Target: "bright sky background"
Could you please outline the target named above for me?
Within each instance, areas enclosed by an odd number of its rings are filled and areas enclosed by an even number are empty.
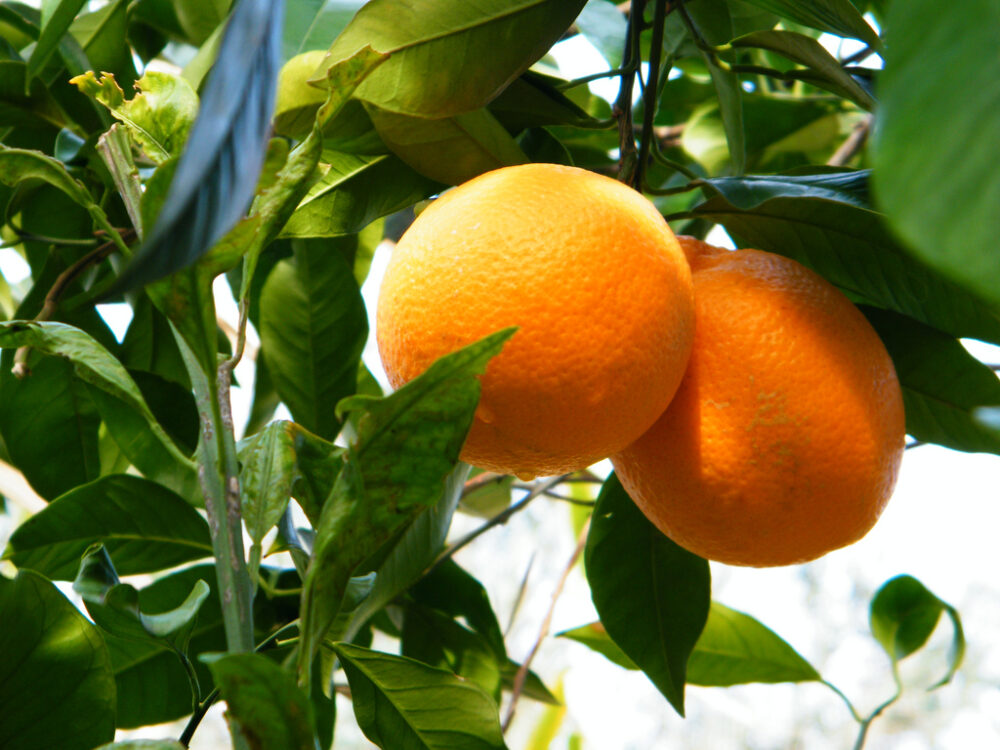
[[[1000,508],[996,489],[1000,468],[999,456],[963,454],[929,445],[907,452],[894,498],[876,528],[863,541],[808,565],[760,571],[713,564],[713,598],[753,615],[781,635],[866,713],[893,692],[888,662],[867,631],[867,601],[880,584],[897,574],[910,573],[962,613],[968,642],[967,662],[952,684],[930,694],[924,690],[944,672],[950,625],[943,621],[927,649],[903,662],[905,698],[874,724],[866,747],[881,750],[1000,747],[1000,655],[992,647],[1000,620],[1000,593],[998,589]],[[582,732],[589,750],[620,750],[785,748],[794,746],[817,750],[850,748],[857,730],[843,705],[828,689],[814,685],[749,686],[726,689],[688,688],[688,719],[681,720],[641,673],[624,671],[579,644],[549,638],[534,664],[552,688],[562,681],[568,706],[564,732],[551,748],[564,749],[570,731]],[[525,600],[507,641],[512,658],[521,660],[529,650],[575,542],[566,504],[541,500],[461,553],[458,560],[485,583],[504,627],[520,582],[533,559]],[[597,619],[583,575],[575,571],[556,607],[552,633]],[[559,45],[556,55],[567,79],[607,69],[597,51],[580,37]],[[508,743],[515,750],[525,746],[541,708],[523,700]],[[338,749],[370,748],[353,724],[349,703],[339,704]],[[249,362],[236,373],[244,388],[233,390],[236,424],[244,423],[254,380]],[[0,271],[12,284],[28,277],[27,265],[14,250],[0,248]],[[388,255],[385,246],[377,254],[363,292],[371,312]],[[217,709],[213,721],[196,735],[192,750],[216,750],[223,730]],[[120,338],[129,320],[126,305],[104,306],[105,317]],[[216,289],[220,315],[235,323],[236,307],[224,282]],[[972,342],[970,349],[984,361],[1000,362],[999,349]],[[618,89],[613,79],[590,84],[595,93],[613,99]],[[366,364],[378,375],[382,370],[371,339],[365,353]],[[475,527],[480,521],[459,515],[453,532],[457,535]],[[730,244],[721,229],[709,237],[718,244]],[[166,736],[169,731],[153,728],[140,736]],[[249,332],[250,351],[256,347],[256,334]]]

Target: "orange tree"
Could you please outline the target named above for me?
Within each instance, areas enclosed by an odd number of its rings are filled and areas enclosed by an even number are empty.
[[[379,242],[397,238],[424,201],[483,172],[529,161],[569,164],[619,179],[649,197],[676,232],[701,237],[721,226],[736,243],[798,260],[844,292],[874,326],[892,358],[901,383],[909,438],[971,452],[1000,452],[1000,385],[990,368],[967,353],[959,338],[1000,343],[1000,257],[995,246],[1000,211],[997,6],[986,0],[888,2],[872,0],[370,0],[139,0],[19,2],[0,1],[0,164],[4,273],[0,280],[0,459],[25,477],[37,508],[5,484],[5,548],[0,587],[0,748],[86,750],[114,742],[117,730],[180,720],[176,735],[141,747],[184,748],[214,701],[226,702],[234,746],[282,750],[332,746],[335,693],[348,694],[361,730],[382,748],[501,748],[517,700],[558,701],[529,663],[513,661],[482,583],[453,560],[454,552],[564,482],[602,484],[578,545],[599,620],[564,634],[647,676],[677,712],[684,713],[685,686],[823,680],[815,668],[759,621],[712,601],[708,562],[669,541],[635,508],[616,479],[591,471],[515,484],[457,461],[479,399],[479,376],[512,333],[504,330],[438,359],[428,370],[389,395],[361,361],[369,320],[360,290]],[[895,664],[924,645],[944,613],[955,629],[945,683],[960,665],[964,644],[958,613],[910,576],[888,580],[869,605],[872,634]],[[604,57],[605,71],[570,81],[558,64],[580,36]],[[238,362],[254,381],[249,419],[235,425],[229,391]],[[212,293],[227,285],[241,312],[233,330],[221,330]],[[493,513],[467,537],[448,536],[456,507]],[[867,715],[856,711],[858,746],[889,701]],[[108,324],[121,314],[126,303],[128,328],[117,338]],[[590,92],[597,80],[617,87],[611,101]]]

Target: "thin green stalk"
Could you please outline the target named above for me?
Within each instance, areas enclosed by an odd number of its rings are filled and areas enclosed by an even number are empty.
[[[204,496],[216,565],[227,648],[230,653],[248,652],[253,649],[252,589],[246,563],[243,543],[241,506],[235,443],[230,414],[227,420],[228,402],[228,377],[212,386],[194,353],[180,335],[175,333],[175,338],[183,356],[191,379],[201,424],[201,436],[198,475]],[[225,391],[225,408],[219,395]]]
[[[663,41],[667,11],[667,0],[656,0],[653,23],[648,79],[644,89],[644,100],[643,123],[637,163],[632,185],[640,191],[644,183],[645,172],[653,141],[656,137],[653,131],[659,88],[659,81]]]

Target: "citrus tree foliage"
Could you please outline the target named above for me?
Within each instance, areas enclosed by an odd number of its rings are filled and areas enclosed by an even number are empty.
[[[785,254],[818,271],[863,308],[890,351],[902,383],[911,438],[964,451],[1000,452],[998,378],[959,343],[962,337],[1000,344],[1000,269],[995,244],[1000,213],[997,4],[984,0],[886,2],[858,0],[480,0],[178,0],[1,2],[0,7],[0,199],[3,241],[30,269],[26,279],[0,278],[0,460],[20,470],[46,505],[12,531],[0,580],[0,746],[12,748],[185,747],[214,700],[227,702],[234,746],[281,750],[331,747],[335,733],[334,684],[349,692],[358,724],[383,749],[501,748],[516,700],[557,701],[541,676],[510,659],[486,590],[450,556],[476,536],[448,544],[453,513],[470,513],[495,526],[566,479],[600,482],[592,473],[527,483],[470,472],[457,458],[479,397],[478,376],[512,333],[506,330],[445,358],[398,392],[385,395],[359,359],[369,330],[360,287],[379,241],[398,236],[420,202],[486,170],[532,160],[572,164],[616,177],[649,195],[677,231],[701,237],[720,224],[739,245]],[[612,475],[597,496],[582,557],[600,620],[563,633],[650,679],[681,715],[687,685],[824,681],[818,671],[764,624],[712,599],[708,564],[667,540],[639,513]],[[942,685],[960,665],[965,642],[958,613],[911,577],[889,580],[871,604],[871,627],[901,690],[897,662],[922,647],[945,613],[955,637]],[[611,103],[562,73],[549,49],[580,34],[600,52],[619,93]],[[256,371],[250,423],[234,426],[228,398],[234,365],[253,354]],[[219,329],[211,288],[221,276],[240,306],[240,329],[231,340]],[[116,730],[191,717],[178,737],[113,745]],[[102,302],[127,302],[132,319],[119,342],[98,310]],[[242,330],[250,322],[260,334],[260,351],[248,352]],[[859,722],[859,741],[892,699]],[[371,648],[376,630],[397,649]],[[79,608],[56,585],[72,582]],[[134,586],[118,576],[153,574]],[[272,419],[282,403],[292,420]]]

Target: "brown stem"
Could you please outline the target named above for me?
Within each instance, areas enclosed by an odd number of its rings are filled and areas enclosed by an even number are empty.
[[[863,148],[870,133],[872,122],[872,116],[867,116],[854,127],[853,131],[829,159],[827,163],[828,166],[844,166]]]
[[[104,260],[116,250],[116,242],[110,241],[102,244],[79,259],[66,269],[59,275],[46,295],[42,308],[32,320],[39,321],[48,321],[58,309],[61,300],[70,284],[80,276],[87,268]],[[27,362],[30,352],[30,346],[22,346],[17,349],[14,356],[13,373],[19,380],[31,375]]]
[[[502,732],[506,732],[513,718],[518,700],[523,690],[532,662],[540,647],[541,643],[547,636],[550,630],[555,608],[570,574],[585,546],[590,523],[589,517],[581,530],[574,550],[553,592],[550,605],[537,637],[529,653],[517,671],[514,681],[510,700],[505,717],[502,723]]]

